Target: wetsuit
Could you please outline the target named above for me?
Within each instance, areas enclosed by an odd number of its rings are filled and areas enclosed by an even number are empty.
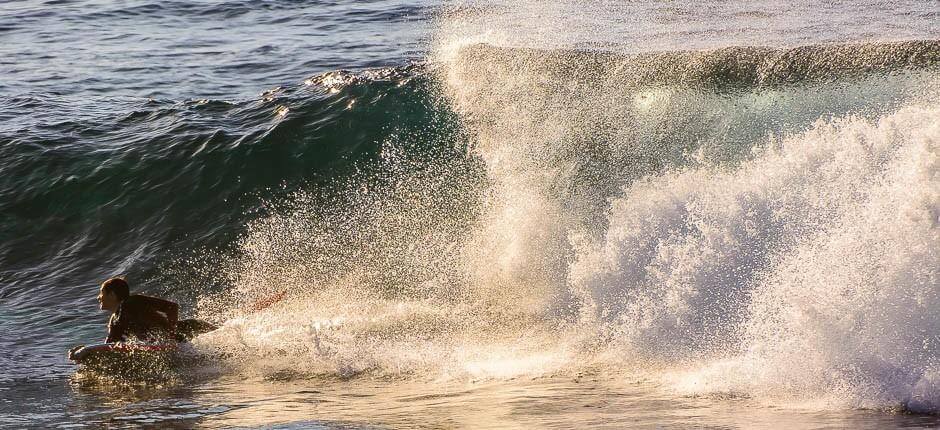
[[[173,339],[178,317],[178,305],[173,302],[153,297],[141,295],[131,295],[121,303],[112,315],[108,325],[108,335],[105,342],[114,342],[127,341],[133,339],[149,342],[158,342]]]

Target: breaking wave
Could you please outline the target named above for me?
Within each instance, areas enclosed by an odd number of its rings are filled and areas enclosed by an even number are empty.
[[[376,161],[362,164],[345,179],[271,203],[270,213],[248,224],[233,251],[193,259],[196,280],[223,286],[198,302],[201,315],[223,323],[222,329],[198,339],[199,347],[227,353],[234,368],[272,378],[381,376],[387,378],[501,379],[598,369],[659,380],[665,388],[692,395],[733,394],[775,403],[936,411],[940,400],[940,320],[934,311],[940,302],[940,96],[937,41],[808,46],[783,49],[733,47],[714,50],[632,55],[579,50],[538,50],[473,44],[441,51],[421,70],[432,78],[426,108],[456,116],[456,129],[442,135],[415,127],[382,140]],[[321,76],[309,82],[340,92],[363,81]]]

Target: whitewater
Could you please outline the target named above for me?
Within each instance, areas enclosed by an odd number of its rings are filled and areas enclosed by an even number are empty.
[[[319,214],[311,196],[298,196],[291,209],[253,224],[240,244],[241,260],[233,264],[232,292],[255,301],[270,292],[271,280],[291,292],[286,302],[260,315],[237,316],[200,342],[258,358],[242,371],[353,378],[363,375],[438,381],[485,381],[597,372],[646,381],[677,396],[742,397],[768,406],[937,411],[938,291],[940,201],[937,42],[926,41],[763,48],[736,47],[666,53],[630,53],[551,47],[520,48],[501,37],[447,36],[428,67],[471,135],[467,149],[476,166],[434,164],[396,175],[376,188],[348,189],[338,212]],[[394,143],[389,141],[383,171],[402,171]]]

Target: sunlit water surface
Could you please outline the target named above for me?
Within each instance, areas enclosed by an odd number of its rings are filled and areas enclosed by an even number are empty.
[[[935,428],[940,410],[940,193],[940,3],[912,1],[690,2],[470,1],[463,2],[135,1],[121,2],[56,0],[0,3],[0,428]],[[117,274],[129,276],[136,290],[179,300],[186,315],[209,319],[224,327],[195,343],[226,358],[147,379],[107,379],[82,371],[65,359],[67,347],[102,339],[106,317],[94,305],[97,282]],[[284,290],[287,298],[262,312],[245,312],[254,301]]]

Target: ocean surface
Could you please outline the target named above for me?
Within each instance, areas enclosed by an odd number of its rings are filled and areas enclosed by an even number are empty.
[[[940,423],[940,5],[935,1],[496,1],[414,2],[26,0],[0,3],[0,428],[936,428]],[[121,274],[135,291],[177,300],[185,317],[202,318],[221,327],[194,340],[172,365],[148,364],[129,374],[113,375],[75,366],[65,358],[69,347],[102,341],[108,316],[96,308],[97,284]]]

